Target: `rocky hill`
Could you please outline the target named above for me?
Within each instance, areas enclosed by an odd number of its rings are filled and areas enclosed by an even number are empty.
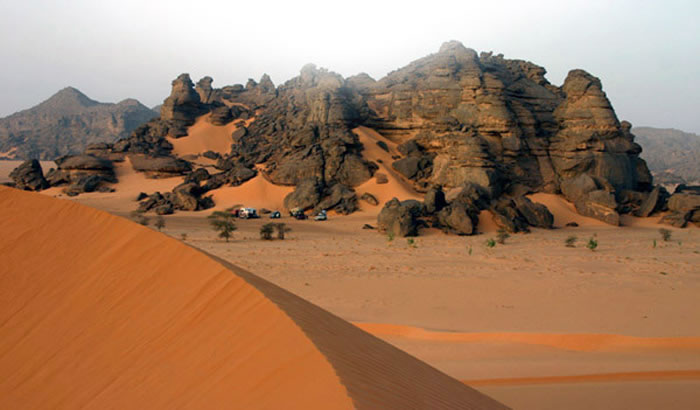
[[[158,115],[134,99],[128,99],[116,104],[98,102],[89,98],[75,88],[69,87],[60,91],[42,103],[34,107],[0,119],[0,159],[33,159],[52,160],[64,155],[81,153],[89,144],[104,142],[111,143],[121,138],[127,137],[134,129]]]
[[[651,171],[654,175],[657,183],[672,185],[683,183],[700,184],[700,136],[692,133],[688,133],[674,129],[661,129],[649,127],[634,127],[633,132],[637,137],[637,141],[644,149],[642,156],[647,162]]]
[[[390,164],[383,162],[425,196],[425,201],[389,201],[380,215],[379,227],[403,235],[416,234],[421,226],[432,226],[461,234],[475,234],[480,211],[490,210],[496,223],[511,232],[527,231],[529,226],[552,227],[552,216],[545,206],[532,203],[525,195],[538,192],[561,194],[575,205],[577,212],[617,226],[623,213],[647,216],[666,207],[667,192],[655,186],[629,123],[618,119],[599,79],[582,70],[571,70],[562,86],[551,85],[545,77],[546,69],[527,61],[506,59],[501,55],[479,54],[457,42],[447,42],[437,53],[421,58],[377,81],[364,74],[348,78],[310,64],[301,69],[300,75],[276,87],[266,74],[258,81],[214,89],[211,77],[204,77],[195,85],[186,73],[172,81],[172,91],[161,107],[161,115],[114,144],[91,145],[85,153],[108,160],[137,159],[142,172],[186,175],[185,182],[171,193],[152,195],[141,210],[195,210],[212,206],[205,193],[225,185],[239,185],[260,173],[272,183],[297,187],[285,200],[285,207],[317,211],[324,209],[348,214],[359,208],[355,188],[374,177],[379,165],[367,159],[355,129],[360,126],[371,127],[397,146]],[[217,160],[216,171],[195,168],[173,154],[172,138],[187,138],[189,128],[204,115],[214,127],[234,123],[230,152],[206,153]],[[99,186],[96,175],[108,182],[114,176],[91,166],[96,162],[84,157],[62,164],[73,164],[73,170],[62,166],[46,178],[49,184],[66,183],[74,194]],[[680,226],[700,218],[694,199],[675,201],[670,223]],[[37,174],[26,181],[42,181]]]

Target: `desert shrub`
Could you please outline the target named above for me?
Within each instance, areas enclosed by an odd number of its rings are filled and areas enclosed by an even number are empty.
[[[281,240],[285,240],[285,234],[291,231],[292,229],[288,227],[287,227],[285,223],[277,223],[276,222],[275,227],[277,231],[277,238]]]
[[[659,231],[660,234],[663,240],[663,241],[667,242],[671,240],[672,232],[669,230],[664,228],[660,228]]]
[[[186,233],[181,233],[181,239],[182,241],[186,241],[188,237],[188,234]]]
[[[148,226],[150,222],[150,218],[149,218],[142,212],[137,210],[131,212],[130,217],[136,222],[144,226]]]
[[[501,244],[505,244],[506,238],[507,240],[510,236],[510,234],[504,229],[502,228],[497,231],[497,235],[496,238],[498,243]]]
[[[160,231],[164,228],[166,224],[163,216],[160,215],[156,217],[154,224],[155,227]]]
[[[213,230],[217,232],[219,237],[225,239],[227,243],[232,236],[234,231],[237,230],[237,226],[235,224],[235,217],[231,213],[220,211],[216,211],[207,217]]]
[[[492,238],[491,238],[487,240],[486,243],[487,248],[492,248],[496,246],[496,241]]]
[[[575,244],[577,240],[577,237],[572,235],[572,236],[567,237],[565,241],[565,246],[567,247],[571,247],[571,248],[575,247]]]
[[[263,225],[262,225],[260,229],[260,235],[261,239],[266,240],[272,240],[273,238],[273,234],[275,230],[275,223],[268,223]]]
[[[473,252],[472,246],[470,244],[468,247],[468,255],[471,256]]]
[[[407,245],[410,247],[417,248],[417,245],[414,238],[407,238]]]
[[[390,242],[394,240],[394,233],[392,232],[388,232],[387,235],[387,240]]]
[[[598,240],[593,237],[591,237],[588,242],[587,241],[586,247],[592,251],[594,251],[598,246]]]

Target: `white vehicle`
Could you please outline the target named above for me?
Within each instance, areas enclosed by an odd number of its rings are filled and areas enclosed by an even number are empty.
[[[245,219],[249,219],[258,218],[257,210],[253,208],[241,208],[238,213],[239,217]]]
[[[326,221],[327,219],[327,212],[324,210],[323,210],[319,212],[314,218],[315,221]]]

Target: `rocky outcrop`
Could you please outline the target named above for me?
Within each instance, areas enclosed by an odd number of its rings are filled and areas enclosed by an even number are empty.
[[[700,187],[692,187],[689,189],[682,185],[668,200],[667,206],[670,214],[664,216],[659,222],[664,223],[680,228],[685,228],[690,221],[700,227]]]
[[[99,143],[112,143],[127,136],[138,127],[157,116],[155,112],[132,98],[116,103],[102,103],[92,100],[75,88],[69,87],[60,91],[42,103],[34,107],[0,119],[0,159],[30,159],[53,160],[58,157],[82,153],[88,145]]]
[[[195,123],[196,118],[206,112],[202,105],[202,101],[199,93],[195,91],[194,86],[188,74],[181,74],[172,83],[172,90],[170,95],[163,103],[161,110],[161,120],[165,122],[168,126],[168,134],[173,137],[177,138],[187,135],[187,128]]]
[[[9,176],[14,182],[16,188],[24,190],[35,191],[40,191],[49,187],[49,183],[45,178],[40,164],[38,160],[34,159],[32,160],[28,160],[24,162],[10,173]]]
[[[85,154],[63,157],[56,159],[57,169],[52,169],[46,174],[46,178],[51,186],[57,186],[68,185],[64,188],[64,192],[70,196],[74,196],[83,193],[98,191],[108,191],[112,190],[107,184],[117,182],[113,164],[110,160],[103,158]]]
[[[150,178],[167,178],[169,177],[183,175],[191,171],[191,165],[186,161],[169,156],[155,157],[144,155],[135,154],[128,157],[134,170],[145,173],[146,176]]]
[[[628,123],[618,121],[598,79],[581,70],[571,71],[562,87],[553,86],[545,78],[545,69],[527,61],[510,60],[486,52],[480,55],[456,42],[444,43],[438,53],[420,59],[376,82],[362,80],[356,90],[366,98],[372,113],[366,122],[399,145],[401,156],[391,165],[402,175],[413,182],[418,190],[425,190],[434,183],[450,189],[470,182],[482,186],[494,199],[511,190],[511,186],[517,185],[531,192],[560,192],[566,182],[583,175],[593,180],[597,188],[607,190],[617,200],[622,191],[649,192],[652,188],[651,176],[644,161],[639,158],[640,148],[635,142]],[[592,206],[579,206],[589,215],[614,222],[608,211],[600,212]]]

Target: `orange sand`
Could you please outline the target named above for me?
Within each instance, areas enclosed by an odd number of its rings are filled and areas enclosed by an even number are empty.
[[[401,200],[412,199],[422,200],[423,196],[414,190],[408,182],[407,182],[391,168],[392,158],[392,153],[398,154],[395,143],[387,139],[374,130],[366,127],[358,127],[352,130],[358,136],[360,141],[364,147],[363,155],[365,159],[376,162],[379,167],[377,172],[385,174],[388,178],[388,183],[384,184],[377,184],[375,177],[355,188],[359,197],[366,192],[373,194],[379,201],[379,205],[375,206],[371,206],[365,202],[360,203],[362,207],[376,213],[380,211],[383,204],[395,197]],[[379,140],[386,143],[389,148],[390,152],[386,152],[376,144]],[[379,159],[383,163],[378,163]]]
[[[247,207],[260,208],[267,208],[271,210],[283,210],[283,201],[286,196],[294,190],[294,187],[283,186],[275,185],[268,181],[260,174],[259,175],[239,186],[235,187],[226,186],[208,193],[212,195],[216,205],[216,209],[225,209],[234,205],[243,205]]]
[[[162,234],[111,215],[71,202],[0,187],[0,254],[3,260],[0,270],[0,408],[244,408],[248,409],[443,408],[496,409],[504,406],[334,316],[268,282],[223,261],[216,260]]]
[[[211,114],[207,114],[198,118],[195,123],[188,130],[188,135],[180,138],[176,138],[168,137],[168,141],[173,145],[173,153],[180,157],[188,155],[199,155],[207,151],[213,151],[222,154],[226,154],[230,152],[230,147],[233,142],[231,136],[236,127],[236,121],[223,126],[218,126],[211,124],[208,120]]]

